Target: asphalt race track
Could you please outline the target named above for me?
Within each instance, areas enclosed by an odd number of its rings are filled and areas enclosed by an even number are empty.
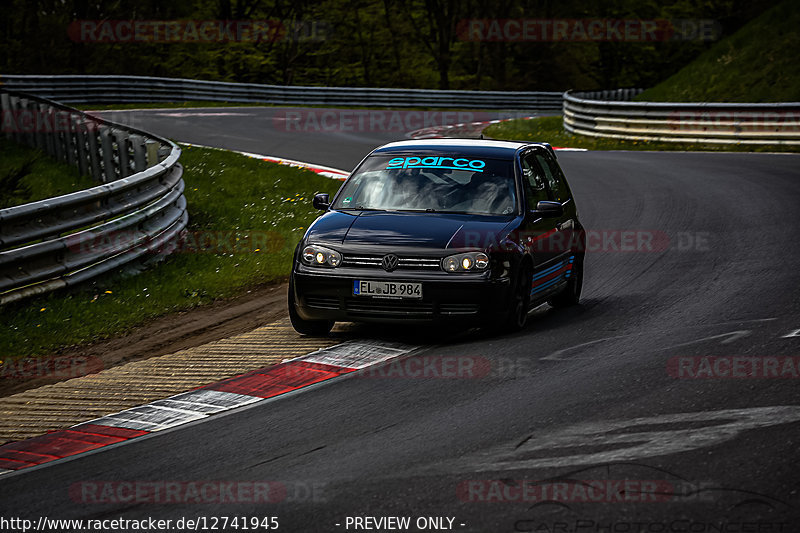
[[[171,109],[100,113],[112,121],[160,133],[174,140],[281,157],[350,170],[375,146],[405,137],[406,132],[444,124],[491,120],[510,117],[531,116],[530,112],[474,112],[468,111],[358,110],[320,108],[264,107],[246,108],[226,107],[209,109]]]
[[[275,516],[284,531],[356,531],[355,517],[410,517],[413,532],[418,518],[444,517],[443,525],[458,531],[800,531],[800,399],[797,370],[800,357],[800,159],[797,155],[717,153],[559,152],[559,160],[570,181],[584,223],[590,231],[582,306],[562,312],[539,307],[524,332],[495,337],[476,331],[443,335],[433,331],[362,328],[363,335],[427,345],[405,360],[367,375],[346,378],[94,453],[0,479],[4,514],[23,517],[172,519],[220,516]],[[131,112],[134,125],[177,140],[291,158],[350,170],[372,147],[403,135],[371,132],[287,132],[275,127],[276,108]],[[84,503],[80,482],[205,481],[281,481],[288,491],[281,503]],[[736,377],[736,365],[751,358],[776,361],[771,378]],[[476,361],[481,371],[452,377],[435,372],[439,360]],[[704,375],[692,361],[721,362],[713,357],[728,357]],[[429,368],[421,378],[402,373],[409,368]]]

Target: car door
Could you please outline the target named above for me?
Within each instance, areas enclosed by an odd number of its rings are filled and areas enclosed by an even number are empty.
[[[520,161],[525,198],[526,215],[520,236],[520,242],[532,255],[534,262],[534,271],[532,291],[533,297],[546,293],[548,289],[557,283],[564,270],[559,259],[563,254],[563,246],[559,244],[560,235],[557,226],[560,222],[561,218],[546,218],[535,214],[536,208],[539,201],[553,201],[552,197],[546,181],[546,175],[537,159],[535,150],[520,155]]]
[[[536,151],[534,156],[543,174],[551,201],[557,201],[561,203],[564,211],[562,216],[554,221],[557,232],[553,237],[551,241],[554,246],[552,259],[557,260],[565,256],[571,255],[576,248],[576,240],[579,228],[574,200],[563,173],[555,159],[549,151],[543,148]]]

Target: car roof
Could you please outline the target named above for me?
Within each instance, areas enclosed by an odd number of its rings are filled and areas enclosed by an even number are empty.
[[[374,150],[372,154],[387,153],[404,153],[416,151],[424,151],[456,153],[462,153],[482,157],[511,158],[521,149],[527,146],[541,146],[551,151],[550,144],[538,142],[508,141],[484,139],[423,139],[421,140],[413,140],[399,141],[386,144]]]

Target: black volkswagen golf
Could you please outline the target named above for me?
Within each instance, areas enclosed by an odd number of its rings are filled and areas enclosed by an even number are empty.
[[[315,208],[326,211],[308,229],[295,252],[289,290],[289,309],[292,326],[303,335],[326,335],[336,321],[371,322],[441,322],[515,330],[525,327],[529,310],[545,302],[560,308],[578,303],[583,275],[585,236],[569,186],[557,162],[555,153],[549,144],[484,140],[451,139],[394,142],[375,149],[359,164],[334,197],[319,193],[313,200]]]

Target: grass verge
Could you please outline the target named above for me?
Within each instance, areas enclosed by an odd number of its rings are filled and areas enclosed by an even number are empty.
[[[800,11],[795,0],[787,0],[770,9],[748,23],[732,35],[717,43],[685,67],[658,85],[643,92],[635,99],[642,101],[702,102],[800,102],[800,64],[797,60],[796,52],[800,47]]]
[[[563,117],[557,116],[531,119],[516,119],[493,124],[484,130],[484,136],[496,139],[549,142],[552,146],[584,148],[591,150],[637,150],[680,151],[723,151],[746,152],[800,152],[799,146],[778,145],[708,144],[641,141],[601,138],[570,134],[563,129]]]
[[[315,192],[335,193],[341,183],[306,170],[265,162],[227,151],[184,146],[181,160],[185,168],[186,195],[190,217],[188,238],[184,246],[161,263],[135,276],[115,275],[69,290],[56,292],[9,304],[0,308],[0,359],[50,354],[63,347],[87,343],[120,334],[155,317],[188,309],[245,293],[250,288],[282,280],[288,276],[294,246],[318,213],[310,204]]]
[[[0,137],[0,209],[61,195],[91,187],[96,184],[88,177],[81,176],[75,168],[51,159],[41,151],[18,144]]]

